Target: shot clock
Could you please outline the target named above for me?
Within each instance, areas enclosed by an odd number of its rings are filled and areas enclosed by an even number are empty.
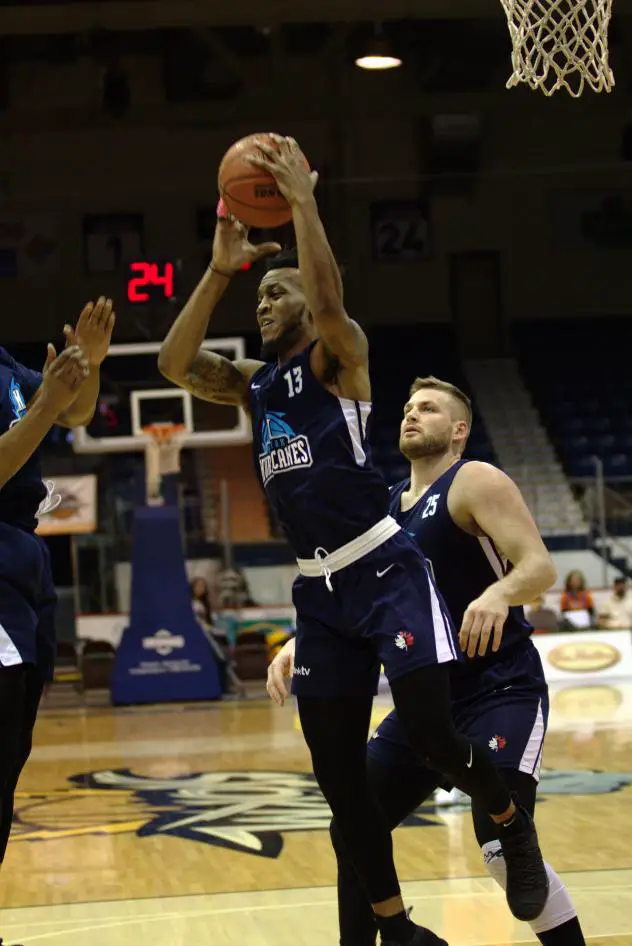
[[[126,286],[128,302],[133,305],[171,301],[177,300],[181,268],[181,260],[136,260],[130,262],[127,267]]]
[[[126,280],[126,293],[128,302],[133,305],[152,303],[171,302],[178,301],[182,266],[181,260],[134,260],[127,265]],[[246,263],[241,267],[241,271],[247,271],[251,269],[251,263]]]

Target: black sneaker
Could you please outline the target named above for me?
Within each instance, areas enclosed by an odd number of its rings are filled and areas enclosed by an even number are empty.
[[[430,930],[420,926],[416,926],[414,935],[411,939],[407,941],[406,946],[448,946],[448,943]],[[381,939],[381,946],[402,946],[402,944],[392,941]],[[406,912],[410,915],[410,909]]]
[[[542,912],[548,899],[549,887],[549,880],[539,846],[535,825],[529,813],[514,800],[516,807],[516,814],[509,826],[500,825],[500,839],[507,870],[506,898],[511,912],[517,919],[529,922],[535,920]]]

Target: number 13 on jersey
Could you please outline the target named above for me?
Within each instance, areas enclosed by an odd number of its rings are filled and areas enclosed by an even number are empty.
[[[288,387],[288,395],[291,399],[296,395],[301,393],[303,388],[302,367],[298,366],[287,372],[283,376],[287,383]]]

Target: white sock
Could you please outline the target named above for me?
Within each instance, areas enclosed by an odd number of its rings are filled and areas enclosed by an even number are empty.
[[[549,880],[549,891],[548,898],[543,911],[535,920],[528,924],[536,935],[556,928],[577,916],[576,912],[567,889],[559,877],[550,865],[545,862],[545,866]],[[485,866],[489,874],[502,888],[506,890],[506,865],[499,840],[484,844],[482,850]]]

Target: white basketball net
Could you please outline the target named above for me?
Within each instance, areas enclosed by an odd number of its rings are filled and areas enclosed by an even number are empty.
[[[586,84],[595,92],[610,92],[614,85],[614,76],[608,61],[608,28],[611,16],[613,0],[501,0],[507,19],[513,47],[512,59],[513,73],[506,85],[509,89],[523,82],[535,90],[540,89],[548,96],[561,89],[565,89],[574,97],[580,97]]]

